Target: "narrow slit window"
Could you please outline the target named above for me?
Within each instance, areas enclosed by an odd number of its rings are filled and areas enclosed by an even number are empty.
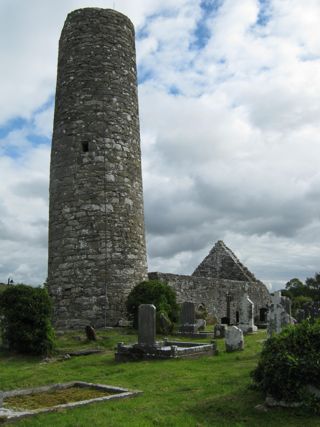
[[[82,142],[82,152],[88,152],[89,150],[89,142]]]

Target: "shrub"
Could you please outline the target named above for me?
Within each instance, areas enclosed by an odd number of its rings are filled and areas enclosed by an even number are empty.
[[[38,354],[49,354],[53,348],[53,330],[50,323],[51,305],[47,290],[24,285],[8,286],[0,296],[0,313],[3,318],[1,324],[1,332],[3,343],[7,345],[10,350],[16,351],[21,353]]]
[[[176,296],[174,290],[169,287],[168,285],[157,280],[152,280],[148,281],[144,281],[133,288],[127,299],[127,309],[129,316],[133,321],[133,325],[136,329],[138,325],[138,309],[140,304],[154,304],[157,310],[157,332],[162,333],[167,333],[169,328],[162,328],[163,322],[160,321],[160,315],[162,314],[172,322],[176,322],[178,319],[179,308],[176,302]],[[171,329],[172,331],[173,323]]]
[[[298,401],[303,402],[311,401],[315,402],[308,392],[308,386],[319,387],[320,381],[320,320],[313,323],[306,321],[294,326],[289,326],[280,333],[268,339],[265,343],[257,367],[251,374],[255,383],[263,392],[272,396],[278,400],[284,400],[288,402]],[[319,408],[318,402],[313,408]]]

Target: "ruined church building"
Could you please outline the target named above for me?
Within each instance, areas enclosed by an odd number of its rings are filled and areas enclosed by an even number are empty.
[[[50,174],[49,241],[48,288],[54,304],[54,323],[57,328],[79,328],[91,323],[97,328],[116,324],[126,316],[125,303],[128,294],[134,286],[148,277],[144,224],[143,200],[134,28],[130,20],[121,13],[108,9],[86,8],[72,11],[66,19],[59,42],[58,68]],[[206,306],[207,310],[219,320],[226,318],[236,324],[240,298],[247,282],[249,296],[255,304],[255,318],[263,320],[269,294],[266,287],[249,272],[223,242],[219,241],[191,276],[157,273],[149,273],[149,277],[164,281],[174,288],[179,302],[189,301]]]

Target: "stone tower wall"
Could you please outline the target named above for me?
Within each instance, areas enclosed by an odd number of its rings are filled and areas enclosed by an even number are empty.
[[[58,69],[50,176],[49,248],[48,287],[54,303],[54,321],[57,328],[77,328],[90,323],[97,327],[114,324],[125,315],[124,303],[127,295],[135,285],[147,277],[147,269],[145,241],[137,87],[134,30],[132,23],[127,17],[113,10],[92,8],[78,9],[69,14],[63,28],[59,45]]]

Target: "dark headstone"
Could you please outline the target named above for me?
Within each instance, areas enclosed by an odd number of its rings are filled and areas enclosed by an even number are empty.
[[[156,343],[156,307],[151,304],[142,304],[139,306],[138,329],[138,344],[142,346],[147,346],[154,347]]]
[[[230,319],[227,317],[222,317],[221,320],[221,324],[229,325],[230,323]]]
[[[181,323],[182,325],[189,324],[195,324],[195,304],[192,302],[185,302],[182,304],[181,313]]]
[[[216,324],[214,327],[214,338],[225,338],[226,328],[227,330],[227,325],[225,324]]]
[[[87,325],[85,328],[85,332],[86,334],[87,340],[92,341],[96,341],[97,337],[96,339],[96,334],[95,330],[91,325]]]

